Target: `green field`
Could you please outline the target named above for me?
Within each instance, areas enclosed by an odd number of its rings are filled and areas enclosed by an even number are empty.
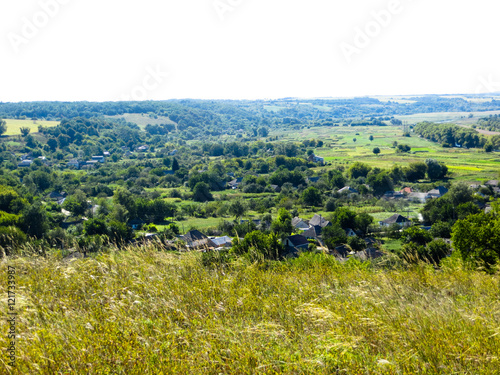
[[[34,120],[4,119],[7,124],[7,130],[5,135],[21,135],[20,128],[27,127],[31,129],[31,133],[38,132],[38,128],[40,125],[46,127],[53,127],[58,125],[60,121],[50,121]]]
[[[490,179],[496,178],[500,169],[500,153],[486,153],[480,149],[443,148],[440,144],[421,138],[414,134],[410,137],[404,137],[402,127],[388,126],[384,127],[376,126],[368,126],[366,127],[312,127],[296,131],[284,131],[272,133],[279,136],[281,140],[292,142],[300,142],[306,139],[321,139],[324,143],[324,147],[313,149],[316,155],[324,157],[326,162],[332,165],[321,168],[316,168],[317,171],[328,169],[340,165],[347,166],[356,161],[361,161],[375,167],[386,169],[398,164],[403,166],[409,163],[419,161],[423,162],[428,158],[432,158],[444,163],[449,167],[452,177],[458,180],[469,181],[475,181],[479,178]],[[412,149],[410,153],[397,153],[392,146],[394,141],[400,144],[408,144]],[[378,155],[372,154],[375,147],[379,147],[382,152]],[[374,137],[373,141],[368,140],[370,135]]]

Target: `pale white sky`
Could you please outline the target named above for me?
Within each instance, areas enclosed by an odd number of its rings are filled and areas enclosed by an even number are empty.
[[[79,100],[98,101],[132,99],[209,98],[239,98],[322,97],[440,93],[466,93],[500,91],[500,50],[498,46],[500,3],[496,0],[166,0],[0,0],[0,101]]]

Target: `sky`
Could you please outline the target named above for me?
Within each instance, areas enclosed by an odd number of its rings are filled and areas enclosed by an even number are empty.
[[[254,0],[0,0],[0,102],[35,101],[79,101],[162,100],[177,98],[223,99],[268,99],[288,97],[347,97],[373,95],[402,95],[500,92],[500,51],[498,47],[500,2],[493,0]]]

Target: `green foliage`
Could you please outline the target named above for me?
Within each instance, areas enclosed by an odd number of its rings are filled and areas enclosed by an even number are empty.
[[[193,193],[193,200],[197,201],[198,202],[204,202],[213,200],[213,197],[210,191],[210,189],[209,185],[204,182],[199,182],[194,186]]]
[[[304,190],[301,197],[306,206],[321,206],[322,204],[322,196],[320,191],[316,188],[312,186],[310,186]]]
[[[0,118],[0,136],[2,136],[7,130],[7,126],[6,121]]]
[[[497,263],[500,258],[500,218],[497,212],[492,213],[480,213],[468,216],[465,218],[457,221],[454,225],[452,231],[452,239],[454,248],[460,252],[464,260],[489,267]]]
[[[337,223],[333,224],[333,225],[323,228],[321,233],[324,241],[326,245],[329,249],[332,249],[339,245],[347,243],[347,236],[344,229]]]
[[[20,224],[21,229],[29,236],[38,238],[42,238],[48,229],[48,224],[46,212],[44,208],[38,201],[37,203],[28,206],[23,209]]]
[[[271,260],[278,260],[283,252],[283,247],[276,233],[266,234],[259,231],[253,231],[246,235],[243,240],[233,245],[232,252],[236,255],[245,255],[252,261],[261,261],[266,259]]]
[[[15,253],[17,248],[18,248],[27,241],[26,235],[18,228],[14,226],[0,226],[0,246],[3,250],[7,256]]]
[[[368,174],[371,169],[371,167],[366,164],[359,162],[354,162],[356,163],[352,164],[348,171],[348,175],[350,179],[355,179],[359,177],[367,177]]]
[[[380,154],[381,151],[379,147],[376,147],[373,149],[373,153],[376,155]]]
[[[87,198],[85,194],[81,190],[77,190],[75,193],[66,198],[63,204],[63,208],[71,212],[75,216],[79,216],[77,217],[83,216],[89,207],[89,203],[87,202]]]
[[[448,168],[443,164],[438,162],[434,159],[428,159],[425,161],[427,168],[427,175],[430,180],[434,180],[443,179],[445,178],[448,172]]]
[[[403,244],[414,243],[420,246],[424,246],[428,243],[432,241],[432,237],[430,233],[423,229],[416,227],[410,227],[403,230],[401,237]]]

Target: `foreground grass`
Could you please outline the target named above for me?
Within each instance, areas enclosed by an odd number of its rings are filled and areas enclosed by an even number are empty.
[[[248,373],[329,374],[334,373],[357,374],[496,374],[500,364],[500,299],[499,276],[464,270],[460,265],[436,271],[431,266],[421,266],[406,270],[383,270],[356,263],[340,264],[330,257],[319,255],[307,255],[293,261],[266,265],[246,264],[241,260],[226,268],[207,268],[202,266],[200,254],[170,254],[146,248],[134,251],[115,252],[65,263],[55,257],[2,260],[0,271],[6,276],[8,265],[16,267],[18,292],[16,308],[18,312],[17,368],[8,368],[4,353],[0,365],[0,373],[45,374],[87,373],[98,374],[132,374],[167,373],[190,374]],[[7,348],[6,335],[2,333],[0,341],[1,348]],[[6,297],[6,281],[0,285],[0,293]],[[7,311],[6,298],[2,298],[0,309]],[[2,332],[8,332],[4,318],[0,323]]]

